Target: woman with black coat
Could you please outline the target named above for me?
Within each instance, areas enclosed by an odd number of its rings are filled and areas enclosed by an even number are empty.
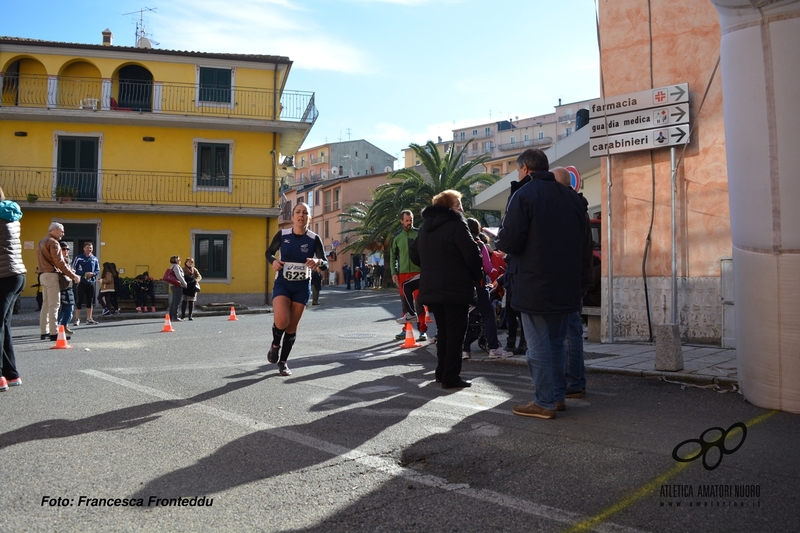
[[[461,348],[467,328],[469,306],[475,302],[475,287],[483,277],[481,252],[471,235],[464,217],[460,192],[453,190],[446,190],[434,197],[432,205],[422,211],[423,222],[415,246],[419,256],[420,274],[420,285],[419,300],[433,312],[438,330],[436,379],[445,389],[467,387],[472,383],[461,378]]]

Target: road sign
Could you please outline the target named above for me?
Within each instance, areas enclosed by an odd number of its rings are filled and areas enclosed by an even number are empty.
[[[571,183],[570,181],[571,186],[575,191],[579,191],[581,186],[581,179],[580,174],[576,167],[572,166],[568,166],[564,168],[569,172],[571,179]]]
[[[336,248],[340,245],[340,242],[338,240],[334,240],[332,243],[332,247],[335,249]]]
[[[689,103],[678,104],[608,116],[602,116],[589,120],[589,138],[595,138],[659,127],[672,126],[689,122]]]
[[[598,100],[590,106],[590,120],[598,117],[615,115],[640,110],[680,103],[688,101],[689,88],[687,83],[673,85],[610,97]]]
[[[689,129],[688,124],[670,127],[653,129],[598,138],[590,140],[590,157],[598,157],[613,154],[652,149],[689,143]]]

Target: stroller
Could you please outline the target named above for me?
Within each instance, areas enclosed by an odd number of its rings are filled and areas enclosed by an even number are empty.
[[[467,330],[464,341],[462,350],[468,353],[473,342],[478,341],[479,348],[488,352],[488,346],[484,331],[481,315],[480,314],[475,306],[470,306],[469,309]]]

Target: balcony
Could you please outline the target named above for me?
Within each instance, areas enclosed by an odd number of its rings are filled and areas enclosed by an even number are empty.
[[[270,176],[236,175],[232,177],[196,177],[192,174],[104,170],[100,172],[73,172],[55,171],[51,168],[0,167],[0,183],[7,198],[34,209],[49,209],[143,211],[186,212],[188,207],[203,208],[209,212],[233,213],[232,208],[247,209],[249,213],[269,214],[274,209],[277,216],[278,201],[276,179]],[[37,197],[35,202],[28,204],[30,195]]]
[[[521,150],[532,147],[550,145],[553,143],[552,137],[544,137],[540,139],[534,139],[511,143],[507,143],[498,145],[498,149],[501,151],[508,151]]]
[[[488,153],[492,153],[494,147],[494,143],[491,143],[489,147],[483,146],[476,149],[471,149],[467,151],[467,157],[476,157]]]
[[[245,87],[219,88],[206,88],[197,84],[108,80],[97,78],[55,77],[22,74],[2,76],[1,108],[60,109],[103,112],[107,116],[113,115],[122,119],[128,119],[131,112],[168,115],[237,118],[308,123],[313,125],[318,115],[312,92],[283,91]]]
[[[577,117],[573,114],[566,114],[568,115],[559,116],[558,119],[558,123],[562,124],[574,122],[576,118]]]
[[[557,140],[560,141],[571,135],[572,135],[573,132],[566,132],[568,133],[560,134],[557,136]]]

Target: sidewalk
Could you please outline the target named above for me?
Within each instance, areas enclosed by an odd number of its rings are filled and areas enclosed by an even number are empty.
[[[682,345],[684,369],[676,372],[661,371],[655,370],[655,356],[656,348],[654,343],[622,343],[606,344],[584,341],[584,358],[587,372],[599,372],[640,377],[650,377],[702,386],[738,388],[737,359],[736,350],[704,345]],[[489,362],[527,366],[525,354],[502,359],[490,359],[485,351],[472,351],[471,361]],[[505,346],[506,334],[500,333],[501,346]]]

